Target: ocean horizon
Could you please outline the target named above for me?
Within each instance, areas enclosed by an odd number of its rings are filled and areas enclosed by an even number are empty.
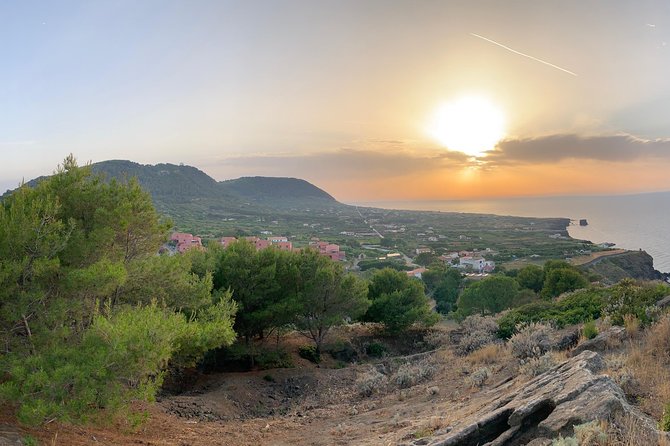
[[[390,209],[474,213],[529,217],[554,217],[569,218],[572,222],[568,228],[570,236],[577,239],[588,240],[598,244],[606,242],[614,243],[616,247],[631,250],[641,249],[649,253],[654,259],[654,267],[661,272],[670,272],[670,191],[629,195],[537,197],[461,200],[405,200],[350,203],[356,205]],[[580,219],[587,219],[588,225],[583,227],[578,224]]]

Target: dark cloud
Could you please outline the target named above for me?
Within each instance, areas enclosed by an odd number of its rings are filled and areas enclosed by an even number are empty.
[[[246,156],[226,158],[216,163],[217,167],[232,168],[236,171],[247,171],[245,174],[272,175],[318,176],[330,178],[342,177],[359,178],[386,176],[391,177],[453,167],[467,166],[469,157],[459,152],[427,150],[416,151],[353,149],[341,149],[336,151],[299,154],[275,155],[276,154]]]
[[[572,134],[560,134],[543,137],[502,141],[497,145],[496,149],[488,152],[486,157],[481,159],[488,164],[510,164],[529,163],[527,164],[554,162],[571,159],[597,160],[615,162],[624,162],[642,159],[659,158],[670,159],[670,139],[645,140],[629,135],[599,136],[585,137]]]

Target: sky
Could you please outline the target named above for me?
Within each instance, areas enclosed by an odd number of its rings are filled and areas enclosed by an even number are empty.
[[[54,1],[9,0],[0,3],[0,189],[14,188],[20,181],[51,173],[70,152],[82,163],[124,158],[144,164],[167,162],[194,165],[218,180],[257,175],[300,177],[312,182],[344,202],[586,194],[620,194],[670,189],[670,1],[563,0],[455,1],[332,0],[182,1]],[[488,131],[492,124],[481,108],[437,119],[437,110],[466,98],[482,98],[502,115],[502,133],[494,133],[494,141],[473,152],[449,136],[463,129],[466,141]]]

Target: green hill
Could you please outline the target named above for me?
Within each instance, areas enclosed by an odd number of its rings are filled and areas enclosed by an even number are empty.
[[[294,204],[304,201],[306,205],[312,203],[331,204],[337,202],[330,194],[302,179],[288,178],[260,177],[244,177],[239,179],[224,181],[219,183],[224,191],[228,192],[232,195],[243,197],[256,202],[264,203],[271,205],[277,202],[290,202]]]

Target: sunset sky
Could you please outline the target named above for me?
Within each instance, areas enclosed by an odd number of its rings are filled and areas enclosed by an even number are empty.
[[[173,162],[194,165],[219,180],[251,175],[290,176],[308,179],[345,202],[403,199],[438,199],[538,195],[607,194],[670,190],[670,3],[666,1],[520,1],[369,1],[286,1],[112,0],[108,1],[1,1],[0,7],[0,189],[13,188],[22,180],[49,173],[71,151],[81,162],[123,158],[143,163]],[[489,144],[476,139],[489,132],[494,140]],[[457,104],[478,103],[467,111]]]

